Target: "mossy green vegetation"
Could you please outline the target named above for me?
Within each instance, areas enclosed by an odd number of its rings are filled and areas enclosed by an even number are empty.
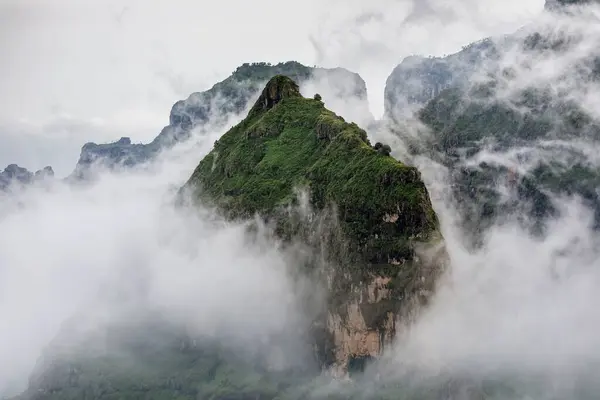
[[[412,258],[412,242],[416,240],[427,241],[438,228],[438,222],[430,202],[427,191],[418,171],[402,163],[371,145],[364,130],[329,111],[319,99],[302,97],[294,80],[284,76],[277,76],[271,79],[246,119],[223,135],[209,154],[202,160],[185,186],[196,199],[217,205],[230,218],[250,218],[257,213],[268,219],[276,215],[278,211],[295,204],[295,188],[303,188],[309,191],[311,205],[316,212],[335,207],[339,223],[353,255],[346,260],[336,259],[342,263],[354,260],[360,265],[367,266]]]

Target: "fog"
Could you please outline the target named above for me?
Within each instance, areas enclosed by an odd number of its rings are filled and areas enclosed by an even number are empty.
[[[174,318],[186,317],[192,326],[210,331],[220,324],[244,326],[258,334],[261,329],[271,331],[270,322],[289,324],[291,292],[286,284],[286,261],[273,247],[267,249],[247,243],[244,226],[219,222],[210,211],[198,214],[175,210],[171,205],[177,188],[184,183],[200,156],[215,139],[204,135],[201,142],[189,143],[147,169],[115,175],[105,174],[92,187],[72,188],[59,184],[48,188],[36,188],[2,200],[0,240],[0,284],[2,296],[0,313],[3,317],[0,359],[13,361],[0,363],[2,385],[11,384],[16,379],[21,386],[30,372],[43,347],[49,344],[64,321],[85,310],[88,321],[94,322],[94,309],[108,307],[115,314],[130,302],[143,301],[149,307],[160,308]],[[99,300],[107,297],[118,299],[116,305]]]

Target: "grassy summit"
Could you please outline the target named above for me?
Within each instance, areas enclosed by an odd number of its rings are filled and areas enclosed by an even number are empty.
[[[276,215],[279,210],[296,202],[295,188],[308,188],[310,192],[310,204],[318,211],[336,204],[340,227],[354,250],[361,254],[361,260],[375,264],[388,263],[392,260],[412,259],[412,249],[409,242],[413,239],[428,240],[437,229],[438,223],[425,187],[417,170],[399,162],[385,153],[372,147],[364,130],[327,110],[321,100],[302,97],[296,83],[286,76],[276,76],[270,80],[246,119],[230,130],[216,143],[214,148],[200,163],[187,183],[195,198],[216,203],[231,218],[245,218],[257,213],[267,217]]]

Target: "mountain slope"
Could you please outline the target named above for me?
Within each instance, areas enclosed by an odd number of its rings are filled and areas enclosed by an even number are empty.
[[[29,381],[29,388],[17,400],[37,400],[116,399],[123,400],[146,399],[156,400],[169,399],[187,400],[204,399],[272,399],[289,388],[302,383],[313,377],[315,372],[304,368],[288,368],[284,370],[272,367],[265,360],[277,345],[276,341],[271,342],[269,347],[257,342],[250,350],[234,346],[224,338],[188,335],[183,327],[175,324],[169,317],[152,311],[146,312],[138,308],[134,313],[127,313],[104,326],[96,326],[91,334],[73,337],[73,331],[85,324],[86,316],[82,316],[66,325],[40,358],[38,364]]]
[[[594,3],[599,3],[598,0],[546,0],[545,5],[545,9],[554,11],[564,9],[565,6],[580,5],[584,5]]]

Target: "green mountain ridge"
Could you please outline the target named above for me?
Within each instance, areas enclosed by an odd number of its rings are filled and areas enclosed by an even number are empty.
[[[212,151],[202,160],[185,187],[194,199],[214,204],[222,210],[228,218],[249,218],[258,213],[273,224],[277,236],[285,240],[300,239],[325,256],[332,265],[317,270],[316,274],[330,283],[327,288],[329,299],[328,317],[317,324],[327,327],[319,336],[330,338],[317,344],[319,361],[326,367],[344,371],[353,356],[376,357],[383,347],[381,338],[376,352],[345,343],[345,334],[333,328],[332,316],[338,314],[344,325],[356,317],[366,320],[361,334],[393,337],[394,329],[385,327],[412,305],[413,299],[422,304],[432,289],[443,263],[439,259],[429,262],[418,258],[416,249],[421,245],[437,245],[441,240],[437,218],[433,210],[424,184],[415,168],[404,165],[370,144],[366,132],[353,123],[349,124],[325,108],[318,95],[311,99],[303,98],[296,84],[287,77],[277,76],[269,82],[246,119],[221,137]],[[300,203],[295,193],[298,188],[308,189],[311,214],[308,218],[289,211]],[[370,287],[381,292],[375,300],[359,300]],[[346,308],[355,301],[361,310],[355,315]]]

